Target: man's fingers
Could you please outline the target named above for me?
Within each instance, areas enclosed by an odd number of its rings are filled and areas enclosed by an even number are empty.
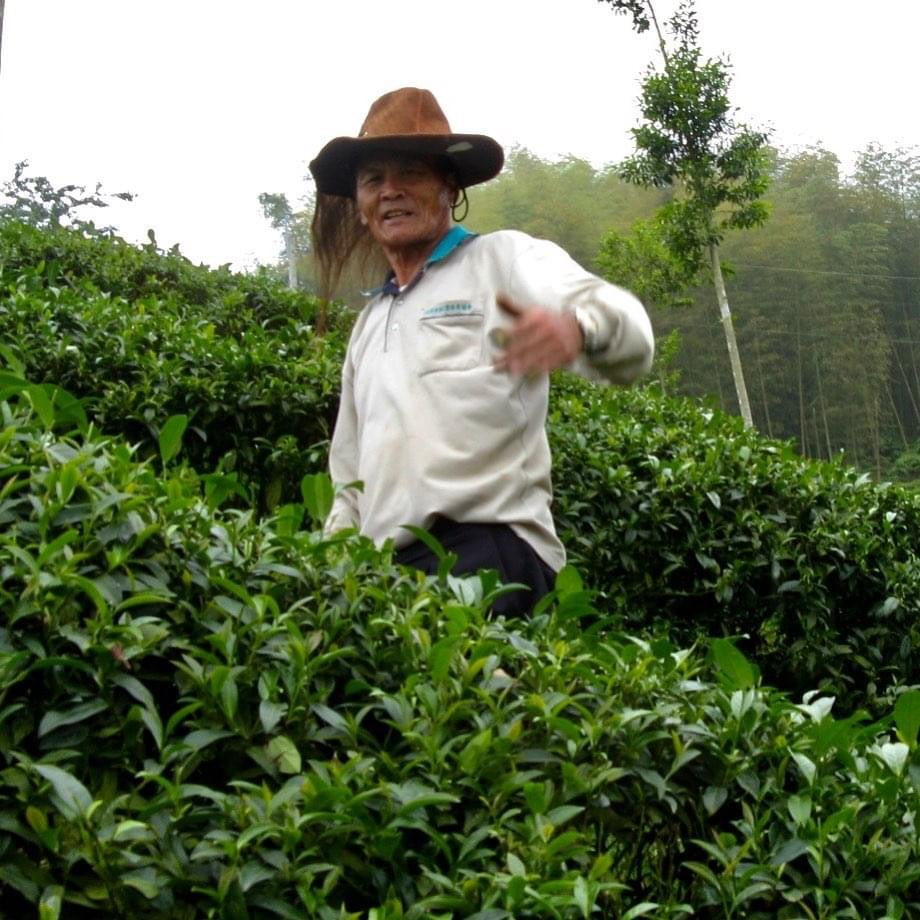
[[[514,317],[520,317],[525,313],[524,309],[513,302],[510,298],[503,294],[499,294],[496,299],[497,305],[504,311]]]

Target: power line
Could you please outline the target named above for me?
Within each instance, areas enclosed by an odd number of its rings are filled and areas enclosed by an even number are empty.
[[[869,273],[811,269],[761,265],[750,263],[728,261],[733,266],[757,269],[768,271],[831,276],[838,276],[864,278],[870,278],[882,280],[897,280],[920,281],[920,276],[889,275]]]
[[[832,332],[822,330],[816,331],[807,330],[791,331],[785,329],[758,326],[756,334],[801,339],[826,340],[840,338]],[[698,323],[684,322],[674,324],[668,331],[691,329],[706,330],[710,331],[723,328],[720,319],[709,322]],[[889,336],[884,336],[885,341],[892,344],[899,344],[920,346],[920,340],[900,338],[893,338]],[[745,337],[742,329],[738,337],[743,341]]]

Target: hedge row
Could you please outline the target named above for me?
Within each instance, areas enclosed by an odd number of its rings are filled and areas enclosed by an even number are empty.
[[[774,684],[796,693],[823,685],[851,710],[897,687],[918,682],[920,497],[873,483],[842,466],[805,461],[786,446],[745,431],[737,420],[644,390],[602,389],[562,375],[554,382],[549,429],[554,453],[555,513],[565,544],[608,610],[628,613],[635,627],[666,623],[685,644],[699,635],[747,636],[743,646]],[[271,285],[268,280],[193,267],[181,257],[128,246],[116,240],[88,240],[68,231],[42,232],[16,224],[0,225],[0,334],[19,371],[33,381],[59,384],[80,398],[96,426],[139,445],[140,455],[155,455],[160,427],[167,417],[181,413],[191,419],[183,456],[200,471],[233,478],[262,511],[296,499],[301,476],[325,468],[325,445],[335,416],[346,314],[335,314],[332,333],[318,341],[311,328],[314,301]]]
[[[590,603],[574,570],[564,570],[555,595],[528,623],[488,618],[492,579],[429,578],[393,567],[390,553],[354,536],[327,542],[301,525],[306,507],[294,503],[261,520],[250,512],[218,509],[194,472],[138,461],[120,441],[57,435],[31,411],[38,395],[7,379],[0,434],[0,899],[5,916],[161,918],[443,918],[732,917],[909,917],[920,913],[920,848],[913,818],[920,808],[920,693],[903,693],[892,717],[872,724],[861,714],[837,719],[832,698],[811,694],[800,704],[758,685],[754,668],[726,642],[713,643],[711,664],[663,639],[632,637]],[[315,515],[322,515],[323,482],[309,479],[303,491]]]
[[[570,378],[555,383],[550,425],[557,488],[556,521],[572,557],[603,595],[607,609],[624,611],[637,624],[667,624],[684,643],[698,636],[743,636],[742,648],[761,664],[767,680],[796,694],[823,685],[856,706],[868,704],[886,687],[920,682],[920,495],[889,484],[877,484],[848,466],[805,460],[789,447],[745,430],[740,420],[705,410],[690,402],[653,397],[642,391],[602,391]]]
[[[59,385],[81,400],[98,427],[151,450],[163,421],[172,415],[187,414],[192,428],[185,454],[199,469],[235,472],[252,487],[263,509],[294,497],[305,467],[321,468],[336,409],[343,334],[334,326],[323,340],[315,338],[312,326],[318,303],[312,298],[288,291],[266,276],[247,276],[193,265],[180,255],[136,248],[117,239],[89,239],[68,230],[41,231],[24,224],[0,222],[0,336],[30,382]],[[335,314],[339,326],[348,318]]]

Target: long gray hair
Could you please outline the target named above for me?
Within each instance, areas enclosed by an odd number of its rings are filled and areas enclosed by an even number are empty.
[[[367,227],[361,223],[358,209],[354,198],[318,193],[311,226],[313,253],[318,271],[318,294],[327,301],[333,297],[346,273],[366,288],[378,283],[388,268],[385,257]],[[458,184],[455,171],[446,157],[432,157],[432,162],[455,191],[455,202],[463,191]]]

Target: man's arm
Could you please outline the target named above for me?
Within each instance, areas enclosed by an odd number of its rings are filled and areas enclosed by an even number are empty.
[[[498,305],[511,321],[504,350],[496,362],[496,368],[523,375],[544,373],[566,366],[584,376],[627,385],[649,370],[654,352],[654,341],[650,321],[642,304],[634,295],[584,270],[556,245],[545,241],[533,240],[519,254],[509,275],[509,293],[498,298]]]
[[[358,478],[357,458],[358,454],[358,437],[357,414],[354,401],[353,372],[350,356],[346,355],[343,371],[338,413],[329,453],[329,472],[334,485],[338,487],[355,482]],[[358,505],[358,496],[355,488],[346,488],[337,493],[323,529],[327,536],[344,529],[360,526],[360,515]]]

